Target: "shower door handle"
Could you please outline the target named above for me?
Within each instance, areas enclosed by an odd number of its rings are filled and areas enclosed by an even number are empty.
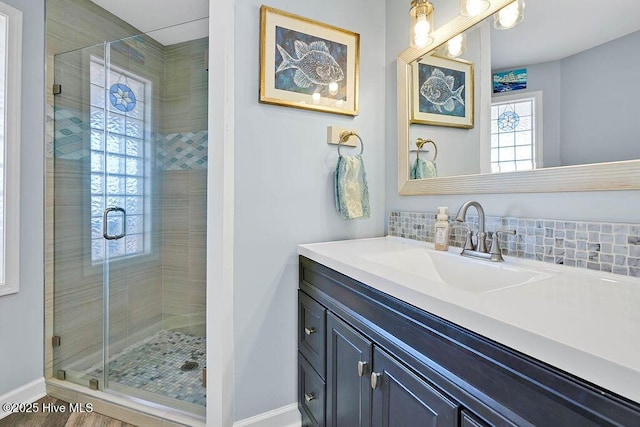
[[[126,212],[123,208],[117,207],[109,207],[104,210],[103,217],[103,237],[107,240],[117,240],[123,238],[126,234]],[[108,216],[110,212],[122,212],[122,230],[121,234],[113,235],[108,234]]]

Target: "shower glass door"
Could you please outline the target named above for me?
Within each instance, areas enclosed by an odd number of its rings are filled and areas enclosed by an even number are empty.
[[[205,301],[207,133],[207,70],[204,62],[208,38],[166,46],[147,36],[142,35],[59,55],[55,57],[56,79],[62,90],[55,98],[54,182],[55,198],[54,334],[60,338],[54,349],[54,373],[60,378],[97,389],[204,416],[205,392],[203,376],[206,360]]]
[[[92,135],[93,105],[100,102],[92,100],[90,80],[91,58],[103,58],[106,47],[102,44],[61,54],[55,56],[54,121],[53,173],[54,193],[54,344],[53,355],[54,377],[97,389],[104,387],[104,377],[102,368],[104,361],[104,299],[105,293],[103,263],[94,261],[91,242],[99,235],[101,224],[94,223],[93,216],[98,214],[103,204],[95,204],[90,195],[97,183],[92,181],[91,171],[96,158],[90,155],[96,143]]]

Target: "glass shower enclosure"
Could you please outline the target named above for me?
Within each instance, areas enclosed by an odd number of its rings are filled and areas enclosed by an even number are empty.
[[[54,375],[59,379],[203,416],[205,403],[204,370],[206,366],[205,342],[206,260],[207,92],[206,38],[165,46],[145,34],[56,55],[54,99]]]

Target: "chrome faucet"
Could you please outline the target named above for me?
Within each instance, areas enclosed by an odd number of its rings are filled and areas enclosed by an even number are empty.
[[[461,226],[467,229],[467,233],[464,245],[462,250],[461,255],[487,259],[497,262],[504,261],[499,244],[499,235],[502,233],[517,234],[514,230],[497,230],[493,233],[489,251],[487,247],[487,234],[485,230],[485,215],[482,207],[477,201],[467,201],[461,207],[455,219],[456,223],[465,223],[468,208],[472,206],[475,207],[478,213],[478,230],[476,238],[476,244],[473,243],[473,233],[470,227],[466,226]]]
[[[466,221],[466,216],[468,208],[472,206],[475,207],[478,213],[478,222],[477,245],[474,245],[472,241],[471,231],[469,230],[463,251],[463,255],[466,248],[467,249],[483,253],[488,253],[486,242],[485,221],[485,215],[482,207],[477,201],[467,201],[461,206],[455,219],[456,222],[462,223]]]

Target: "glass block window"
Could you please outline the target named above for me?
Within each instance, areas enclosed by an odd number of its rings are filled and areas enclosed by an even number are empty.
[[[147,101],[150,97],[150,82],[129,72],[112,66],[108,68],[109,75],[105,82],[105,67],[101,60],[92,57],[90,68],[91,195],[91,258],[93,262],[103,261],[107,250],[110,259],[114,259],[148,253],[150,248],[149,181],[150,154],[146,141],[149,114]],[[126,210],[126,236],[118,240],[107,240],[103,238],[103,211],[109,207],[120,207]],[[123,227],[123,215],[113,211],[109,216],[107,227],[109,234],[120,234]]]
[[[499,98],[492,103],[491,116],[491,169],[492,173],[530,170],[535,169],[537,165],[536,122],[536,116],[537,100],[535,96],[531,97],[528,92],[525,96],[515,98],[511,95],[507,101]]]

